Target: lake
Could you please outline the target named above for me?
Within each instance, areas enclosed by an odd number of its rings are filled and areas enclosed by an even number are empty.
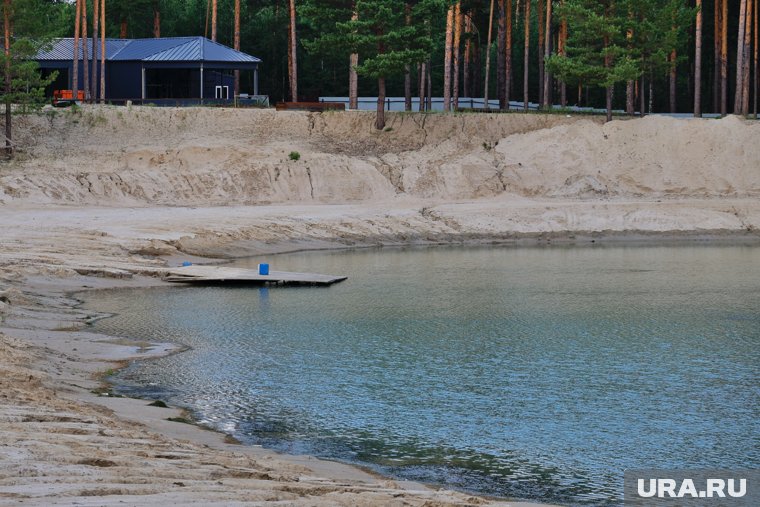
[[[114,376],[117,393],[161,399],[188,408],[201,423],[231,434],[242,441],[292,453],[304,453],[365,465],[385,474],[485,494],[571,505],[620,505],[625,468],[760,468],[760,246],[675,246],[511,247],[438,247],[296,253],[237,261],[235,265],[253,267],[267,260],[273,269],[349,275],[348,281],[328,288],[302,287],[241,288],[182,287],[105,291],[85,295],[88,308],[117,314],[94,324],[94,331],[142,339],[183,343],[191,350],[162,359],[136,363]]]

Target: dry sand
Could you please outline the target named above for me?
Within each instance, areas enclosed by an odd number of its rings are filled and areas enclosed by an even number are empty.
[[[595,119],[540,115],[390,115],[388,131],[375,132],[371,113],[318,114],[248,110],[87,107],[80,112],[54,111],[19,119],[16,137],[22,149],[16,159],[0,168],[0,504],[51,505],[251,504],[277,502],[283,505],[480,505],[494,502],[472,496],[377,478],[351,467],[225,443],[217,435],[189,425],[165,421],[177,411],[146,406],[144,401],[97,396],[89,392],[101,388],[98,374],[119,361],[172,351],[170,345],[131,343],[80,331],[93,316],[79,310],[69,292],[77,289],[157,284],[166,267],[197,256],[221,258],[301,249],[470,242],[577,243],[669,239],[758,243],[760,239],[760,125],[731,117],[721,120],[678,120],[654,117],[602,124]],[[288,159],[293,150],[301,154],[298,161]]]

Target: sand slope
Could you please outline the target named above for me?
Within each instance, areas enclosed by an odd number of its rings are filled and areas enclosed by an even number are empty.
[[[681,120],[659,117],[602,124],[597,120],[550,115],[391,115],[387,132],[372,129],[372,114],[356,112],[328,114],[250,110],[123,108],[92,106],[78,113],[56,111],[20,120],[18,139],[24,150],[20,160],[0,172],[0,199],[4,202],[122,205],[219,205],[236,204],[377,202],[398,197],[456,200],[500,196],[583,198],[592,197],[669,197],[756,196],[760,194],[760,125],[731,117],[721,120]],[[289,153],[299,152],[299,161],[289,160]]]

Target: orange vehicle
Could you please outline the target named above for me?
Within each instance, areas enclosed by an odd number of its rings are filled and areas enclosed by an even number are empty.
[[[84,90],[79,90],[77,94],[77,100],[74,99],[74,94],[73,90],[53,90],[53,100],[52,104],[56,107],[66,107],[76,102],[84,101],[85,97]]]

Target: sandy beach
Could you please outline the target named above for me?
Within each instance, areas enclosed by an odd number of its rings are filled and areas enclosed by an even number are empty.
[[[242,446],[196,426],[167,420],[183,416],[178,409],[151,407],[145,401],[107,396],[101,374],[132,359],[177,352],[173,344],[137,343],[84,331],[97,316],[79,308],[76,291],[160,284],[167,269],[186,260],[197,262],[308,249],[463,243],[536,244],[653,241],[760,243],[760,124],[731,117],[720,120],[682,120],[654,117],[603,124],[595,119],[557,115],[389,115],[388,131],[373,131],[371,113],[277,113],[267,110],[128,108],[92,106],[78,112],[50,111],[17,120],[20,151],[15,160],[0,164],[0,490],[1,505],[147,505],[170,504],[223,505],[523,505],[381,478],[350,466],[303,457],[283,456],[261,448]]]

